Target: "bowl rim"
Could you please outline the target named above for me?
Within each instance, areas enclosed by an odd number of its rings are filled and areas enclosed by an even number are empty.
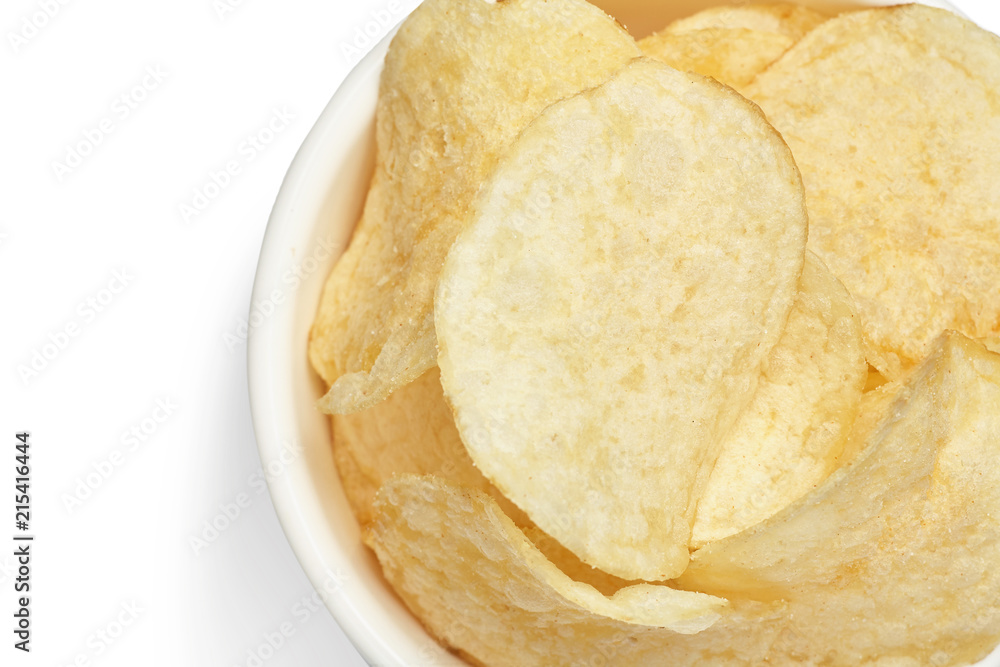
[[[350,641],[369,664],[408,664],[405,657],[413,649],[412,645],[398,646],[386,641],[386,627],[374,628],[366,612],[351,598],[361,591],[343,572],[351,566],[346,554],[326,548],[333,535],[317,536],[317,528],[326,517],[315,494],[304,495],[302,484],[311,484],[311,479],[295,468],[303,463],[297,458],[279,477],[265,476],[268,490],[285,537],[309,580]],[[351,70],[326,104],[296,153],[281,183],[264,232],[251,295],[251,309],[271,292],[275,277],[287,269],[286,251],[290,240],[297,246],[307,246],[311,242],[301,229],[297,237],[289,239],[288,221],[301,216],[300,210],[317,211],[326,196],[309,177],[316,171],[327,173],[326,166],[342,161],[343,156],[328,153],[330,133],[338,133],[338,126],[344,117],[358,114],[353,108],[355,98],[370,87],[370,80],[379,76],[388,46],[402,23],[404,16]],[[286,378],[292,359],[278,350],[290,352],[296,343],[293,306],[287,309],[290,316],[274,318],[261,327],[247,326],[247,370],[251,415],[258,453],[265,471],[269,462],[279,458],[291,432],[297,437],[301,430],[295,419],[291,392],[282,393],[279,388],[293,380]]]

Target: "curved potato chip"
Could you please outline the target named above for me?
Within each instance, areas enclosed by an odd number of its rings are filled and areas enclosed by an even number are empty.
[[[309,353],[314,368],[331,387],[319,406],[328,413],[348,413],[371,406],[435,366],[433,295],[443,258],[467,219],[470,202],[501,153],[529,121],[551,103],[598,84],[640,52],[631,37],[607,15],[583,0],[506,0],[502,3],[462,0],[427,0],[405,20],[387,52],[377,106],[376,167],[361,220],[349,247],[328,278],[311,334]]]
[[[372,508],[376,494],[380,485],[363,472],[353,454],[352,449],[344,438],[338,437],[336,433],[336,428],[333,424],[333,434],[331,441],[334,461],[338,471],[341,482],[341,486],[353,513],[359,525],[363,526],[371,521],[373,517]]]
[[[576,556],[532,523],[525,513],[503,496],[475,467],[455,427],[451,410],[444,398],[439,379],[439,370],[435,367],[412,383],[395,392],[383,402],[357,413],[332,416],[334,456],[346,495],[357,520],[363,526],[372,520],[375,495],[379,488],[397,474],[427,474],[487,493],[547,558],[574,580],[592,585],[607,596],[623,587],[640,582],[624,580],[582,563]]]
[[[894,597],[866,599],[820,588],[813,602],[735,599],[711,613],[722,617],[696,635],[624,622],[588,608],[595,600],[605,609],[649,622],[680,601],[657,586],[632,587],[627,595],[612,596],[607,607],[588,586],[570,582],[538,553],[485,495],[429,477],[403,476],[392,481],[379,493],[377,520],[368,528],[368,542],[373,545],[387,578],[407,605],[436,638],[476,663],[499,667],[539,667],[553,665],[624,665],[658,667],[665,665],[797,665],[802,664],[857,665],[964,665],[984,656],[996,640],[985,627],[996,623],[996,612],[989,607],[991,588],[975,594],[974,604],[987,606],[988,614],[976,616],[978,608],[935,609],[953,627],[964,623],[971,627],[950,640],[947,627],[930,633],[927,641],[874,653],[857,652],[856,647],[871,641],[866,629],[848,637],[839,623],[853,614],[862,614],[866,623],[878,625],[883,605],[897,605],[894,616],[909,610]],[[937,494],[937,518],[958,512],[963,538],[973,538],[975,523],[983,519],[995,526],[999,471],[991,471],[985,480],[962,468],[963,457],[983,462],[984,454],[997,455],[996,444],[975,436],[946,450],[949,483],[965,482],[971,492],[990,484],[988,506],[977,508],[971,516],[961,517],[963,503],[947,493]],[[987,564],[970,561],[966,552],[955,564],[963,570],[945,576],[949,563],[937,563],[949,583],[977,589],[973,578]],[[648,595],[657,595],[653,611],[642,606]],[[879,641],[891,624],[874,631]],[[985,579],[995,582],[998,575],[986,571]],[[911,572],[915,578],[936,569]],[[995,554],[996,544],[990,540],[989,555]],[[946,535],[937,530],[930,541]],[[853,619],[850,630],[862,623]],[[993,448],[984,453],[984,441]]]
[[[983,658],[1000,640],[1000,416],[1000,356],[953,331],[941,337],[926,361],[896,393],[892,401],[874,400],[888,407],[869,430],[868,442],[852,463],[833,474],[819,489],[758,526],[695,552],[690,566],[679,581],[685,588],[738,598],[769,600],[780,598],[789,603],[791,633],[782,634],[789,648],[807,656],[822,656],[824,664],[859,664],[890,657],[912,664],[957,665]]]
[[[573,580],[589,584],[606,596],[612,595],[622,588],[632,585],[647,583],[640,580],[625,580],[588,565],[550,536],[533,524],[521,525],[515,519],[515,523],[521,529],[524,534],[544,556],[563,572]]]
[[[692,71],[715,79],[738,90],[749,84],[757,75],[780,57],[795,41],[791,38],[779,33],[755,31],[743,28],[705,28],[707,29],[679,32],[665,30],[640,40],[639,46],[645,55],[661,61],[681,71]]]
[[[809,244],[854,295],[862,322],[869,362],[891,380],[924,357],[930,342],[945,329],[955,329],[976,338],[1000,333],[1000,189],[995,182],[1000,169],[1000,107],[995,99],[1000,88],[1000,38],[947,11],[915,4],[843,14],[814,29],[745,90],[789,143],[805,182],[810,222]]]
[[[354,467],[376,490],[398,473],[429,474],[490,494],[519,526],[530,525],[527,516],[506,498],[476,469],[455,427],[452,411],[445,401],[440,382],[438,368],[434,367],[412,383],[403,387],[375,406],[353,414],[332,416],[335,453],[340,449],[349,452],[350,461],[345,461],[340,473],[349,475],[349,497],[354,496],[352,504],[360,523],[367,523],[371,516],[371,506],[374,496],[371,486],[359,486]]]
[[[695,74],[684,74],[649,59],[639,59],[617,73],[606,84],[548,108],[517,140],[485,187],[475,219],[448,255],[435,302],[441,379],[464,442],[478,468],[540,527],[587,563],[624,579],[665,580],[685,568],[695,507],[717,456],[719,443],[752,396],[763,359],[778,340],[796,293],[803,260],[806,221],[798,175],[786,146],[755,107],[730,89]]]
[[[735,534],[771,516],[811,490],[840,465],[840,457],[858,407],[867,374],[859,323],[849,293],[813,253],[807,253],[798,296],[790,313],[783,334],[765,362],[756,394],[724,441],[720,455],[698,507],[691,541],[693,548]]]
[[[784,3],[765,5],[726,5],[707,8],[693,15],[679,19],[669,24],[665,30],[677,33],[714,28],[735,29],[746,29],[758,32],[766,32],[784,35],[794,42],[825,21],[827,17],[811,9],[799,5]]]
[[[525,618],[533,615],[535,624],[545,625],[562,624],[565,630],[582,632],[590,628],[631,624],[670,629],[678,633],[696,633],[714,624],[727,601],[716,597],[649,584],[627,586],[608,598],[591,586],[574,581],[544,557],[490,497],[473,489],[464,488],[433,476],[400,475],[383,485],[375,501],[375,520],[368,527],[366,541],[373,546],[387,578],[414,613],[432,628],[495,613],[491,607],[506,605],[519,608]],[[464,585],[472,581],[485,582],[492,589],[480,595],[450,595],[450,591],[475,592]],[[462,607],[452,607],[447,600],[460,602]],[[445,636],[445,640],[454,644],[456,639]]]

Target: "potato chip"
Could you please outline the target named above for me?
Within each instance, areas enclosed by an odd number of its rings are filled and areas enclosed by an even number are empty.
[[[346,495],[359,524],[365,525],[372,520],[375,495],[379,488],[397,474],[427,474],[487,493],[547,558],[574,580],[590,584],[607,596],[632,583],[585,564],[553,538],[533,524],[525,514],[505,497],[476,469],[463,444],[455,427],[451,410],[445,401],[439,379],[439,370],[435,367],[412,383],[395,392],[385,401],[358,413],[332,416],[334,456]]]
[[[523,525],[514,520],[515,524],[521,529],[527,539],[550,561],[571,579],[588,584],[607,596],[612,595],[622,588],[631,585],[646,583],[639,580],[625,580],[588,565],[550,536],[533,524]]]
[[[745,29],[757,32],[782,34],[794,42],[826,20],[825,16],[813,10],[799,5],[784,3],[763,5],[727,5],[711,7],[690,16],[676,20],[667,26],[665,30],[677,33],[717,28],[730,29]]]
[[[349,452],[336,459],[339,467],[344,456],[351,456],[340,469],[342,476],[346,473],[353,487],[360,483],[355,474],[361,473],[373,488],[362,486],[351,505],[362,524],[370,520],[374,492],[393,476],[400,473],[430,474],[488,493],[499,503],[503,511],[520,526],[531,525],[526,515],[508,500],[476,469],[465,448],[455,427],[451,409],[444,400],[438,369],[434,367],[412,383],[401,388],[377,405],[357,413],[332,416],[334,448]]]
[[[375,520],[369,527],[366,540],[372,545],[389,580],[418,617],[433,627],[441,617],[445,623],[468,614],[470,618],[490,612],[490,606],[504,601],[536,616],[539,623],[589,626],[631,624],[670,629],[678,633],[696,633],[715,623],[727,601],[715,597],[648,584],[629,585],[608,598],[590,586],[573,581],[546,559],[490,497],[478,491],[462,487],[433,476],[400,475],[381,487],[375,502]],[[498,600],[468,598],[463,604],[480,609],[457,609],[445,604],[426,605],[427,595],[441,594],[438,589],[462,589],[468,580],[489,581],[497,588]],[[418,567],[411,566],[412,561],[421,561]]]
[[[501,153],[531,119],[551,103],[598,84],[640,52],[631,37],[607,15],[583,0],[506,0],[501,3],[464,0],[427,0],[406,19],[390,46],[382,76],[377,112],[376,169],[360,223],[350,246],[329,277],[311,334],[310,358],[317,371],[332,388],[319,404],[325,412],[348,413],[371,406],[435,366],[433,294],[444,255],[467,220],[470,202]]]
[[[995,96],[1000,87],[1000,38],[947,11],[917,4],[847,13],[818,26],[745,89],[788,142],[805,181],[810,222],[809,247],[821,257],[855,297],[862,320],[869,362],[891,380],[924,357],[931,341],[945,329],[955,329],[976,338],[1000,333],[1000,189],[995,182],[1000,169],[1000,109]]]
[[[679,32],[665,30],[640,40],[639,45],[645,55],[661,61],[681,71],[689,71],[711,77],[738,90],[749,84],[757,75],[780,57],[795,42],[792,38],[779,33],[763,32],[741,28],[705,28],[707,29]]]
[[[852,463],[836,472],[817,490],[758,526],[700,549],[679,582],[686,588],[732,597],[765,600],[783,599],[789,603],[789,631],[775,648],[823,660],[824,664],[857,664],[890,656],[904,664],[963,665],[984,657],[1000,638],[1000,468],[1000,356],[956,332],[941,336],[928,359],[897,392],[882,392],[890,401],[875,397],[874,404],[888,406],[879,419],[870,421],[868,442]]]
[[[706,596],[687,598],[667,586],[644,584],[628,587],[607,598],[588,585],[573,582],[542,555],[484,494],[452,485],[433,477],[401,476],[381,488],[376,505],[376,520],[368,527],[366,540],[372,545],[388,580],[405,603],[439,641],[471,658],[472,664],[518,667],[567,665],[644,664],[650,665],[683,664],[669,661],[670,642],[693,642],[710,650],[699,634],[681,634],[701,631],[723,615],[745,617],[748,608],[755,618],[781,605],[741,602],[740,611],[730,612],[721,598]],[[746,644],[757,643],[754,657],[762,655],[773,634],[762,628],[761,639],[747,638]],[[730,651],[725,647],[716,647],[716,656]],[[657,627],[667,621],[674,629]]]
[[[342,438],[337,437],[335,430],[332,439],[333,456],[341,481],[341,487],[347,499],[353,513],[359,524],[363,526],[373,519],[372,506],[380,484],[375,482],[361,470],[359,465],[346,441]]]
[[[857,410],[867,375],[859,323],[849,293],[813,253],[807,253],[798,296],[781,337],[766,360],[755,396],[724,441],[722,451],[697,510],[691,541],[693,548],[734,534],[771,516],[811,490],[840,465],[840,457]]]
[[[639,59],[620,71],[606,84],[549,108],[522,134],[485,185],[474,220],[448,255],[435,302],[441,379],[464,442],[479,469],[542,528],[587,563],[624,579],[665,580],[685,568],[695,507],[714,464],[720,440],[752,397],[763,360],[777,341],[796,294],[803,259],[806,222],[798,173],[786,146],[755,107],[730,89],[695,74],[684,74],[649,59]]]
[[[1000,638],[1000,571],[994,566],[1000,558],[1000,437],[1000,357],[955,333],[939,342],[930,358],[890,402],[872,403],[878,416],[869,420],[871,441],[856,462],[830,477],[820,489],[762,525],[697,552],[691,571],[700,580],[707,556],[733,576],[709,579],[710,587],[731,589],[742,597],[733,597],[712,626],[694,635],[629,624],[579,610],[560,599],[565,583],[521,537],[486,495],[429,478],[399,477],[384,488],[378,500],[378,518],[368,533],[392,585],[433,634],[474,661],[496,667],[565,664],[598,665],[859,665],[965,665],[984,657]],[[539,591],[540,578],[555,583]],[[747,593],[768,599],[746,599]]]

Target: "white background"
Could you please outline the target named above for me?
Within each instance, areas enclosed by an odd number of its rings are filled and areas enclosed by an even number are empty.
[[[295,666],[364,664],[327,611],[311,600],[313,592],[282,533],[262,480],[250,419],[242,323],[248,312],[255,265],[270,207],[293,155],[326,102],[366,48],[354,48],[357,29],[376,21],[379,37],[416,5],[416,0],[178,0],[154,3],[129,0],[3,0],[0,23],[0,438],[0,665],[89,665]],[[30,430],[33,477],[32,654],[13,650],[12,498],[15,432]],[[954,0],[984,27],[1000,32],[1000,12],[990,0]]]

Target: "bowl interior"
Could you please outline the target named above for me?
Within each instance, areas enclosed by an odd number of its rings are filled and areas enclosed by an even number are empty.
[[[301,147],[283,183],[267,227],[253,291],[248,342],[248,366],[254,425],[263,466],[282,471],[267,480],[283,529],[308,576],[344,630],[370,664],[386,665],[461,665],[466,663],[440,647],[422,628],[388,586],[373,555],[362,545],[359,528],[344,496],[332,456],[328,420],[313,406],[325,388],[308,364],[305,346],[325,278],[348,242],[361,211],[374,162],[374,112],[382,61],[394,31],[363,59],[334,95]],[[593,0],[639,37],[661,28],[671,20],[717,3],[703,0]],[[850,7],[896,4],[892,2],[849,3],[816,1],[800,3],[831,13]],[[926,2],[952,8],[948,3]]]

